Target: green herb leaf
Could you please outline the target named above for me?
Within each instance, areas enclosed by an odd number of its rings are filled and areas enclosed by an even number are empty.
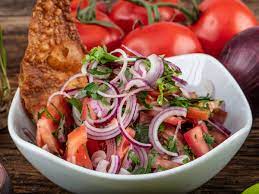
[[[146,103],[146,97],[148,96],[148,92],[146,91],[141,91],[143,92],[139,92],[137,95],[137,98],[139,102],[143,105],[144,105],[144,107],[148,109],[152,109],[154,107],[151,105]]]
[[[158,132],[163,132],[165,129],[165,124],[163,122],[159,127]]]
[[[158,154],[155,150],[151,150],[149,155],[148,156],[148,162],[146,170],[145,174],[146,173],[151,173],[152,171],[152,167],[156,160]]]
[[[167,170],[167,169],[159,165],[157,169],[157,172],[159,172]]]
[[[105,64],[109,62],[113,62],[119,59],[119,58],[109,53],[108,52],[106,47],[102,47],[98,46],[98,47],[93,48],[85,57],[82,62],[83,62],[83,64],[87,63],[88,62],[92,63],[96,61],[100,63],[101,64]]]
[[[137,156],[133,150],[130,150],[128,154],[128,158],[136,165],[140,164],[140,160],[138,156]]]
[[[166,143],[167,148],[170,152],[174,152],[177,153],[178,152],[177,147],[177,140],[172,137],[169,137],[167,141],[167,145]]]
[[[136,124],[136,126],[134,127],[136,131],[136,137],[135,135],[136,140],[141,142],[144,143],[149,143],[149,139],[148,134],[149,130],[149,126],[148,125],[138,124],[140,123]]]
[[[212,146],[212,143],[213,145],[215,141],[214,137],[207,133],[205,133],[204,132],[203,137],[206,143],[210,146]]]
[[[82,111],[82,102],[78,99],[73,97],[69,99],[68,102],[73,106],[81,113]]]
[[[145,174],[146,173],[146,169],[143,167],[139,167],[139,168],[133,171],[132,173],[135,174]]]
[[[99,76],[103,75],[107,75],[112,73],[112,69],[107,67],[101,67],[103,68],[97,67],[99,68],[95,68],[88,70],[90,74],[95,75],[99,75]]]

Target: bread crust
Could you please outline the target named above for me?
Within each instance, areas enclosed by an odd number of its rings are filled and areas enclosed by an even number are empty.
[[[81,61],[85,52],[85,48],[81,42],[73,18],[70,14],[70,0],[37,0],[36,4],[34,8],[28,34],[28,45],[23,59],[21,65],[19,80],[20,93],[26,109],[31,116],[35,119],[39,110],[46,106],[47,100],[48,98],[53,92],[58,91],[69,77],[79,71],[81,66]]]

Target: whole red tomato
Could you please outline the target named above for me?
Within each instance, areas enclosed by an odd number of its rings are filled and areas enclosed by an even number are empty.
[[[224,47],[227,42],[234,36],[240,32],[246,29],[251,27],[256,26],[257,22],[256,18],[253,14],[248,8],[245,4],[238,0],[206,0],[201,3],[199,7],[200,11],[200,16],[197,22],[190,27],[192,31],[196,34],[200,41],[202,45],[205,52],[213,56],[218,57],[221,51]]]
[[[87,50],[91,50],[93,47],[105,45],[108,49],[109,51],[114,50],[114,49],[119,47],[121,43],[122,39],[124,35],[122,30],[111,21],[107,15],[100,11],[96,10],[96,20],[100,21],[104,21],[108,22],[112,24],[117,27],[106,27],[101,25],[93,24],[85,24],[81,23],[78,21],[76,21],[76,26],[80,36],[82,43],[86,46]],[[71,13],[74,14],[76,13]]]
[[[176,23],[170,22],[161,22],[146,26],[142,27],[144,28],[139,28],[129,33],[124,39],[122,44],[136,51],[145,56],[147,56],[154,53],[160,55],[165,54],[167,57],[172,56],[190,53],[198,53],[203,52],[202,48],[196,36],[191,30],[184,26]]]
[[[138,21],[144,25],[148,25],[148,19],[147,12],[146,8],[137,5],[133,3],[129,2],[125,0],[119,0],[118,2],[114,4],[110,13],[109,16],[115,23],[123,29],[125,33],[128,33],[133,30],[134,26],[136,23]],[[159,10],[160,16],[160,20],[163,21],[171,21],[177,19],[181,19],[181,17],[179,17],[180,13],[173,9],[168,7],[160,7]],[[155,2],[165,2],[176,3],[179,1],[177,0],[158,0]],[[138,24],[136,27],[139,26]]]
[[[96,5],[96,8],[100,11],[101,11],[105,13],[107,12],[107,7],[103,1],[98,1]],[[80,0],[73,0],[71,3],[70,8],[71,6],[71,11],[74,12],[76,11],[78,6],[79,6]],[[88,4],[88,0],[82,0],[81,8],[82,6],[82,8],[87,7],[89,3]]]

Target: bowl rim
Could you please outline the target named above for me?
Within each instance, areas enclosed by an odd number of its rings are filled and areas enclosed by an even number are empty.
[[[210,60],[217,64],[218,68],[222,70],[231,82],[239,93],[241,98],[245,103],[247,115],[248,119],[244,127],[240,129],[232,135],[226,140],[218,146],[206,154],[190,162],[179,167],[160,172],[152,173],[148,174],[134,175],[128,175],[110,174],[96,171],[84,168],[80,166],[73,164],[50,153],[42,149],[37,146],[26,141],[19,137],[14,130],[13,118],[15,113],[14,108],[16,102],[20,97],[20,89],[18,88],[13,99],[10,109],[8,117],[8,130],[11,137],[19,149],[19,146],[32,152],[36,152],[44,157],[46,157],[53,162],[57,163],[59,165],[69,169],[69,170],[73,170],[83,174],[94,176],[101,178],[120,181],[128,181],[132,180],[136,181],[141,180],[149,180],[169,176],[189,169],[195,166],[199,165],[199,163],[205,162],[209,158],[217,152],[223,151],[225,146],[235,139],[237,137],[249,132],[252,126],[252,115],[250,107],[248,102],[243,92],[238,84],[231,74],[228,71],[218,60],[211,56],[204,54],[187,54],[185,55],[175,56],[178,57],[186,57],[193,56],[200,57],[198,56],[206,57]],[[42,170],[36,169],[40,171]]]

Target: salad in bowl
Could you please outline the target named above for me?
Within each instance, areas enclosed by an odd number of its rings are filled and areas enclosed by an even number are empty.
[[[47,151],[76,165],[101,172],[115,174],[130,175],[154,173],[178,167],[204,155],[227,139],[232,133],[222,125],[227,117],[224,107],[224,101],[213,98],[213,84],[205,96],[200,96],[192,85],[179,77],[182,70],[176,65],[165,58],[154,54],[145,57],[125,47],[125,50],[117,49],[109,53],[105,47],[94,47],[83,59],[81,72],[70,77],[59,91],[54,92],[49,98],[46,107],[39,111],[37,120],[36,145]]]

